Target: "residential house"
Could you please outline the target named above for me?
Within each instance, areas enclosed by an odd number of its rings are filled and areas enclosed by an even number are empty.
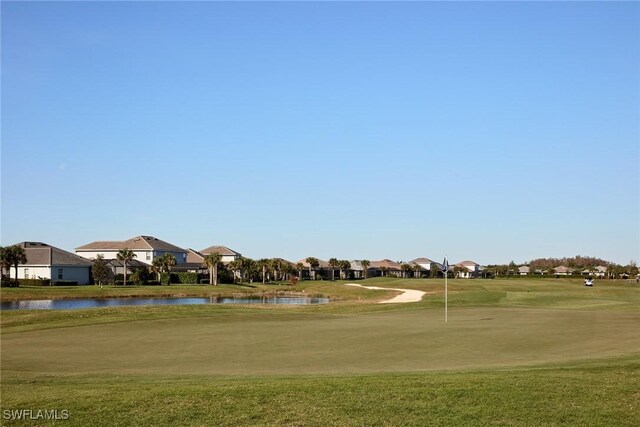
[[[154,259],[167,254],[171,254],[175,257],[177,265],[186,263],[187,257],[187,251],[173,244],[163,241],[152,236],[138,236],[122,241],[97,241],[79,247],[75,249],[76,254],[89,259],[93,259],[100,254],[107,260],[116,259],[118,252],[122,249],[131,249],[135,255],[135,259],[148,265],[152,264]]]
[[[420,257],[410,261],[409,264],[413,266],[420,266],[419,275],[430,275],[432,269],[439,271],[442,269],[442,265],[434,261],[424,257]]]
[[[350,271],[351,274],[347,277],[351,277],[355,279],[361,279],[371,277],[376,277],[376,268],[369,265],[366,270],[366,276],[365,273],[365,269],[362,264],[362,260],[350,260],[349,262],[351,266]]]
[[[378,276],[383,276],[387,277],[392,276],[397,277],[401,277],[402,273],[401,264],[397,262],[386,259],[376,261],[372,261],[370,266],[375,269]]]
[[[531,270],[529,266],[522,266],[518,267],[518,274],[522,276],[525,276],[531,274]]]
[[[56,247],[40,242],[24,242],[16,244],[24,249],[27,259],[25,264],[18,265],[17,279],[49,279],[54,283],[58,281],[73,281],[83,285],[91,283],[91,270],[92,262],[84,258]],[[10,268],[10,277],[15,278],[15,268]]]
[[[484,269],[481,265],[473,261],[468,260],[455,264],[454,267],[459,267],[461,271],[458,273],[458,277],[463,278],[476,278],[481,276]]]
[[[199,253],[204,256],[208,255],[212,253],[219,253],[222,257],[222,263],[227,264],[241,257],[241,254],[225,246],[216,245],[200,250]]]
[[[330,278],[330,272],[331,268],[328,262],[320,259],[318,259],[319,264],[317,267],[310,269],[309,263],[306,260],[306,258],[298,261],[294,264],[302,263],[303,268],[301,271],[302,275],[301,280],[313,280],[320,275],[323,277]]]
[[[556,275],[560,276],[560,275],[564,276],[573,274],[574,271],[575,270],[565,266],[559,266],[554,268],[554,271]]]

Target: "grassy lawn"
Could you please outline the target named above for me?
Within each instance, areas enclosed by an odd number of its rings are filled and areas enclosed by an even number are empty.
[[[348,287],[342,282],[304,282],[296,291],[333,296],[340,301],[322,306],[179,306],[125,307],[70,311],[21,311],[1,313],[2,409],[69,409],[70,417],[64,425],[556,425],[640,425],[640,287],[631,284],[599,282],[594,288],[584,288],[579,280],[450,280],[449,324],[444,324],[442,280],[372,279],[359,283],[398,288],[420,289],[428,292],[422,302],[396,305],[374,303],[396,293]],[[47,425],[46,421],[3,421],[3,425]],[[66,295],[76,289],[46,288],[55,295]],[[189,292],[189,286],[174,287],[180,292]],[[198,291],[212,287],[191,286]],[[25,294],[32,295],[28,289],[16,289]],[[262,284],[247,291],[262,290]]]

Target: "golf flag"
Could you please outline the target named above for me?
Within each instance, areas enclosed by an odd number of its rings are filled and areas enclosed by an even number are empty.
[[[445,323],[448,323],[448,289],[447,282],[449,266],[448,261],[446,255],[445,257],[442,265],[444,274],[445,282]]]

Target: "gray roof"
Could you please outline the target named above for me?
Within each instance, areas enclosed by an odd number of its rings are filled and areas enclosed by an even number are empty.
[[[43,265],[48,266],[52,265],[59,266],[76,266],[89,267],[93,264],[91,261],[74,254],[41,242],[22,242],[16,245],[24,248],[27,259],[27,263],[23,265]]]
[[[152,236],[137,236],[124,241],[96,241],[76,248],[76,251],[113,251],[122,249],[141,250],[155,250],[162,251],[185,252],[184,249],[167,242],[163,241]]]

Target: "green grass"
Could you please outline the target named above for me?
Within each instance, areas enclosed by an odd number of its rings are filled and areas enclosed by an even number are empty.
[[[606,282],[587,289],[577,280],[450,280],[449,324],[444,324],[442,282],[429,280],[371,279],[363,284],[426,290],[425,299],[418,303],[394,305],[373,303],[395,293],[348,287],[339,282],[306,282],[297,288],[308,293],[331,295],[341,300],[328,305],[299,307],[199,306],[124,307],[73,311],[18,311],[2,313],[2,409],[68,409],[72,415],[65,425],[576,425],[640,425],[640,385],[640,287]]]

